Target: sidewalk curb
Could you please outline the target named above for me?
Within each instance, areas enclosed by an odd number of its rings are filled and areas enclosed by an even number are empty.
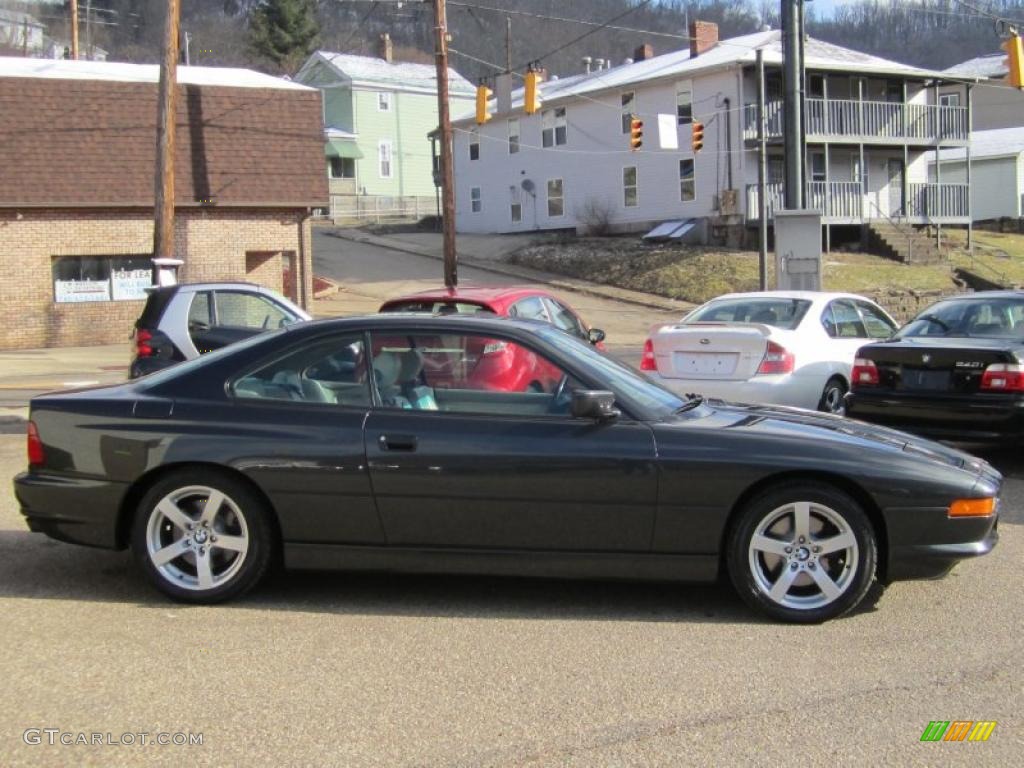
[[[500,262],[500,265],[488,259],[481,259],[468,254],[459,254],[459,263],[479,270],[544,284],[563,290],[599,298],[603,298],[661,311],[685,313],[697,305],[690,303],[664,298],[626,289],[621,289],[581,280],[554,275],[550,273]],[[333,229],[324,233],[339,239],[368,244],[391,250],[419,256],[437,261],[443,261],[443,257],[400,241],[374,235],[341,233]]]

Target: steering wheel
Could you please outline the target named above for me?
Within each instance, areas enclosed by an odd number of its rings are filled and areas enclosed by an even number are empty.
[[[569,374],[563,374],[553,392],[552,398],[548,410],[548,414],[557,414],[561,412],[562,401],[566,391],[569,379]]]

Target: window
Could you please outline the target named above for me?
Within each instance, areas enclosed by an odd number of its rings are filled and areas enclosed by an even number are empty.
[[[522,319],[539,320],[545,322],[551,322],[541,298],[537,296],[531,296],[520,300],[510,307],[508,311],[509,316]]]
[[[559,386],[567,373],[530,348],[513,341],[470,333],[447,332],[440,336],[421,332],[405,334],[390,332],[386,334],[371,334],[373,378],[382,407],[388,409],[463,414],[479,414],[504,417],[568,417],[573,390],[583,386],[570,375],[564,386]]]
[[[556,145],[565,145],[567,141],[567,120],[566,109],[562,107],[551,110],[543,110],[542,115],[542,146],[546,148]]]
[[[851,182],[857,182],[862,181],[862,170],[859,153],[852,153],[850,156]]]
[[[232,394],[238,399],[282,401],[317,404],[330,407],[347,406],[369,407],[371,403],[362,336],[349,335],[306,346],[237,379],[231,386]]]
[[[518,202],[513,202],[510,206],[510,215],[512,223],[520,223],[522,220],[522,205]]]
[[[808,98],[823,99],[825,96],[825,79],[823,75],[808,75]]]
[[[351,179],[355,178],[355,160],[351,158],[331,157],[329,160],[329,172],[330,178],[338,179],[340,178]]]
[[[195,294],[189,308],[188,323],[189,331],[193,331],[208,330],[212,324],[212,303],[210,297],[210,292],[204,291]]]
[[[743,298],[741,299],[723,299],[714,301],[684,318],[683,323],[712,322],[741,323],[760,323],[786,330],[792,330],[797,328],[811,305],[810,301],[798,299],[762,298]]]
[[[878,339],[888,339],[899,327],[876,306],[868,302],[855,300],[854,303],[860,312],[869,338]]]
[[[679,160],[680,196],[681,201],[686,202],[695,200],[695,161],[691,158]]]
[[[379,174],[380,178],[392,178],[392,144],[390,140],[381,140],[378,145],[379,159]]]
[[[899,81],[887,81],[886,86],[886,101],[892,103],[901,103],[904,101],[903,92],[903,84]]]
[[[471,161],[478,160],[480,156],[480,141],[478,129],[474,128],[470,130],[469,139],[469,158]]]
[[[255,294],[229,291],[217,291],[215,295],[216,323],[218,327],[228,327],[254,329],[276,329],[288,325],[297,319],[280,305],[263,296]]]
[[[636,207],[638,204],[638,180],[636,167],[625,167],[623,173],[624,207]]]
[[[547,180],[547,205],[549,217],[561,217],[564,213],[564,196],[563,183],[562,179]]]
[[[578,317],[567,307],[560,302],[550,297],[545,297],[544,301],[547,307],[551,320],[552,324],[558,328],[579,338],[589,341],[588,335]]]
[[[519,152],[520,144],[520,130],[518,118],[513,118],[508,120],[508,154],[515,154]]]
[[[820,152],[813,152],[810,154],[811,176],[811,182],[826,182],[826,173],[825,154]]]
[[[634,92],[629,92],[621,95],[621,110],[622,134],[629,134],[631,131],[631,122],[634,109],[634,105],[635,97]]]
[[[939,103],[941,106],[952,107],[960,107],[960,94],[955,92],[940,94],[939,99]]]
[[[676,94],[678,125],[687,125],[691,123],[693,118],[692,113],[692,86],[690,81],[685,81],[678,84]]]
[[[846,300],[837,300],[830,303],[822,316],[822,323],[828,335],[834,338],[867,338],[867,332],[860,316],[851,302]]]
[[[770,156],[767,161],[767,183],[784,183],[784,158],[776,156]]]
[[[482,208],[481,193],[481,189],[478,187],[472,187],[470,191],[471,193],[471,213],[480,213]]]
[[[377,108],[379,112],[391,112],[391,92],[378,92]]]
[[[148,255],[131,255],[127,256],[60,256],[52,259],[52,275],[54,291],[54,302],[59,303],[75,303],[100,301],[145,300],[147,296],[144,289],[152,285],[152,263]]]

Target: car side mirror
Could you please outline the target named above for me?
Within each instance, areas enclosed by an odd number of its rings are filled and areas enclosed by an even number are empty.
[[[594,345],[598,344],[604,341],[606,337],[606,333],[602,329],[592,328],[588,332],[588,339],[591,344]]]
[[[621,411],[615,407],[615,396],[613,392],[600,390],[574,390],[572,394],[571,409],[572,416],[578,418],[590,418],[602,421],[612,420],[617,418],[621,415]]]

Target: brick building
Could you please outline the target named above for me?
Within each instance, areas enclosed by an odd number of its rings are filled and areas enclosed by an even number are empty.
[[[126,340],[144,302],[152,249],[158,70],[156,66],[84,61],[55,61],[0,57],[0,349],[108,343]],[[328,195],[324,174],[321,98],[319,91],[289,81],[241,69],[180,67],[178,71],[175,255],[185,262],[178,275],[181,281],[250,280],[282,292],[307,307],[312,297],[310,209],[325,206]]]

